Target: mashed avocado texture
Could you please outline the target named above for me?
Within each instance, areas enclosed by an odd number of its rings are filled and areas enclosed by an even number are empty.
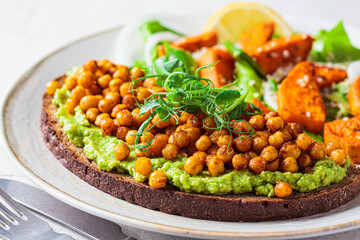
[[[219,195],[232,193],[237,194],[253,192],[257,194],[270,197],[274,196],[274,186],[277,181],[283,181],[289,183],[293,189],[302,192],[306,192],[335,183],[339,182],[346,176],[347,168],[349,165],[349,159],[343,167],[338,165],[329,158],[325,158],[314,165],[312,174],[281,172],[275,172],[265,171],[258,175],[256,175],[247,170],[241,171],[229,170],[223,175],[216,177],[212,177],[208,171],[203,171],[197,175],[193,176],[188,174],[183,168],[186,158],[179,157],[175,160],[167,160],[160,157],[151,159],[152,166],[152,170],[160,169],[164,171],[170,183],[185,192],[190,192]],[[75,110],[75,115],[68,114],[66,110],[66,99],[70,97],[70,92],[63,87],[57,90],[54,96],[53,103],[58,107],[57,116],[62,126],[65,133],[71,142],[77,146],[83,148],[85,153],[89,159],[95,161],[100,169],[104,171],[115,171],[119,173],[129,173],[137,182],[144,182],[150,176],[144,176],[138,173],[134,170],[134,166],[136,159],[134,146],[130,146],[131,152],[129,158],[123,161],[116,160],[113,154],[114,147],[122,141],[115,137],[103,136],[100,129],[87,121],[85,115],[78,106]]]

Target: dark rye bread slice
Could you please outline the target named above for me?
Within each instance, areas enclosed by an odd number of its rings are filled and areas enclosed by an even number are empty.
[[[52,97],[45,94],[43,98],[41,121],[41,127],[45,142],[51,151],[66,168],[91,185],[113,196],[152,210],[158,210],[165,213],[198,219],[235,222],[244,221],[250,222],[280,220],[309,216],[334,209],[348,202],[356,197],[360,190],[360,170],[351,165],[348,171],[348,176],[339,183],[312,191],[308,193],[293,192],[291,196],[284,199],[263,197],[252,194],[230,195],[220,196],[185,193],[171,186],[161,189],[150,188],[147,183],[138,183],[129,175],[101,171],[94,162],[88,160],[82,149],[70,143],[55,115],[57,108],[51,104]],[[63,80],[62,76],[56,80]]]

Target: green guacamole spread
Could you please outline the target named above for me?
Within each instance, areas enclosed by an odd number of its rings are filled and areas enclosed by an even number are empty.
[[[346,175],[349,159],[346,163],[343,167],[338,165],[329,158],[325,158],[314,165],[312,174],[281,172],[275,172],[265,171],[258,175],[256,175],[247,170],[241,171],[229,170],[224,174],[213,178],[208,171],[203,171],[197,175],[193,176],[188,174],[183,168],[186,158],[179,157],[177,160],[167,160],[160,157],[151,159],[152,166],[152,170],[160,169],[165,172],[169,183],[175,186],[185,192],[194,192],[198,193],[219,195],[231,193],[236,194],[254,192],[258,195],[262,195],[270,197],[274,196],[274,186],[277,181],[283,181],[289,183],[293,189],[302,192],[308,192],[317,188],[340,182]],[[53,103],[58,107],[57,116],[67,136],[72,143],[79,147],[83,148],[85,153],[89,159],[95,161],[100,169],[104,171],[116,171],[120,173],[129,173],[137,182],[144,182],[150,176],[144,176],[138,173],[134,170],[134,166],[136,158],[134,151],[134,146],[130,146],[131,153],[128,159],[121,161],[116,160],[113,154],[114,147],[122,141],[115,137],[103,136],[100,129],[87,121],[85,115],[78,106],[75,110],[75,115],[68,114],[66,110],[66,99],[70,97],[70,92],[63,87],[57,90],[54,96]]]

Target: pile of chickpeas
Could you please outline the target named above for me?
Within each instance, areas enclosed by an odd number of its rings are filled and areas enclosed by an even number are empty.
[[[347,159],[338,142],[331,142],[326,146],[322,143],[316,142],[304,132],[301,125],[297,123],[284,123],[283,119],[275,112],[271,112],[264,115],[257,115],[231,123],[232,130],[231,134],[227,129],[211,130],[217,127],[214,120],[200,111],[193,114],[182,112],[179,117],[173,117],[167,121],[160,121],[159,115],[155,116],[140,139],[141,144],[145,146],[151,141],[151,146],[134,150],[138,158],[135,163],[135,171],[145,176],[149,176],[149,186],[156,188],[164,188],[168,182],[164,171],[156,170],[151,173],[151,164],[150,157],[163,157],[168,160],[174,160],[180,155],[187,158],[184,167],[185,171],[191,175],[196,175],[206,168],[213,177],[218,176],[224,173],[226,168],[240,171],[247,169],[258,175],[263,171],[299,172],[311,173],[314,162],[323,158],[327,155],[339,165],[343,165]],[[71,96],[66,103],[66,108],[69,114],[74,114],[75,107],[79,105],[89,122],[94,124],[100,128],[104,136],[114,136],[123,141],[114,148],[114,157],[120,161],[127,159],[130,153],[129,145],[134,145],[137,131],[143,122],[149,118],[150,111],[140,116],[140,107],[148,97],[155,93],[164,92],[163,88],[157,85],[155,77],[139,81],[132,81],[145,76],[144,72],[140,68],[134,67],[130,69],[126,66],[114,64],[107,60],[90,60],[77,70],[74,75],[65,79],[65,87],[71,91]],[[292,188],[288,183],[278,182],[275,187],[275,194],[279,197],[285,197],[291,194]],[[47,94],[53,95],[56,89],[62,87],[58,81],[52,81],[47,84]]]

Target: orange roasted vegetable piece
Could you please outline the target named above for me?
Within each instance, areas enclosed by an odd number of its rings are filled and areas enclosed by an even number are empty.
[[[156,47],[158,57],[162,57],[162,56],[166,55],[165,50],[165,49],[164,45],[161,44]]]
[[[306,60],[311,49],[314,40],[311,36],[307,34],[302,33],[289,36],[274,39],[267,42],[261,46],[257,48],[255,52],[251,56],[255,58],[257,62],[266,73],[269,74],[273,73],[277,68],[282,67],[288,66],[290,64],[295,64],[301,61]]]
[[[212,32],[206,32],[200,35],[183,37],[176,41],[172,43],[171,44],[172,47],[179,48],[192,52],[199,50],[204,47],[211,47],[217,44],[217,35],[215,31],[210,31]]]
[[[325,123],[324,128],[324,137],[325,145],[332,141],[338,141],[345,153],[349,158],[352,163],[360,164],[360,120],[355,117],[345,120],[336,120],[329,122]]]
[[[252,104],[253,104],[259,108],[261,109],[259,110],[263,111],[261,112],[265,114],[272,111],[271,109],[262,102],[256,98],[252,98]]]
[[[202,54],[198,61],[198,66],[200,67],[208,65],[217,61],[220,61],[210,69],[204,69],[200,70],[200,75],[201,77],[210,79],[213,83],[216,88],[226,85],[233,82],[234,66],[234,60],[229,53],[221,49],[215,48],[209,48]]]
[[[343,69],[333,68],[325,66],[316,65],[315,68],[316,81],[320,90],[324,88],[324,87],[328,87],[332,85],[333,83],[337,83],[343,81],[347,78],[347,74],[346,70]]]
[[[348,98],[350,109],[350,113],[355,116],[360,117],[360,75],[350,86],[348,93]]]
[[[239,38],[239,43],[241,46],[242,50],[244,50],[247,54],[252,55],[258,47],[265,43],[266,42],[271,39],[274,29],[274,22],[270,21],[266,21],[264,22],[260,22],[253,25],[242,33]]]
[[[319,133],[322,129],[326,118],[325,107],[320,91],[316,83],[314,65],[312,62],[301,62],[292,69],[288,75],[282,82],[279,90],[278,91],[278,109],[279,115],[283,118],[285,122],[296,122],[302,124],[309,131]]]

